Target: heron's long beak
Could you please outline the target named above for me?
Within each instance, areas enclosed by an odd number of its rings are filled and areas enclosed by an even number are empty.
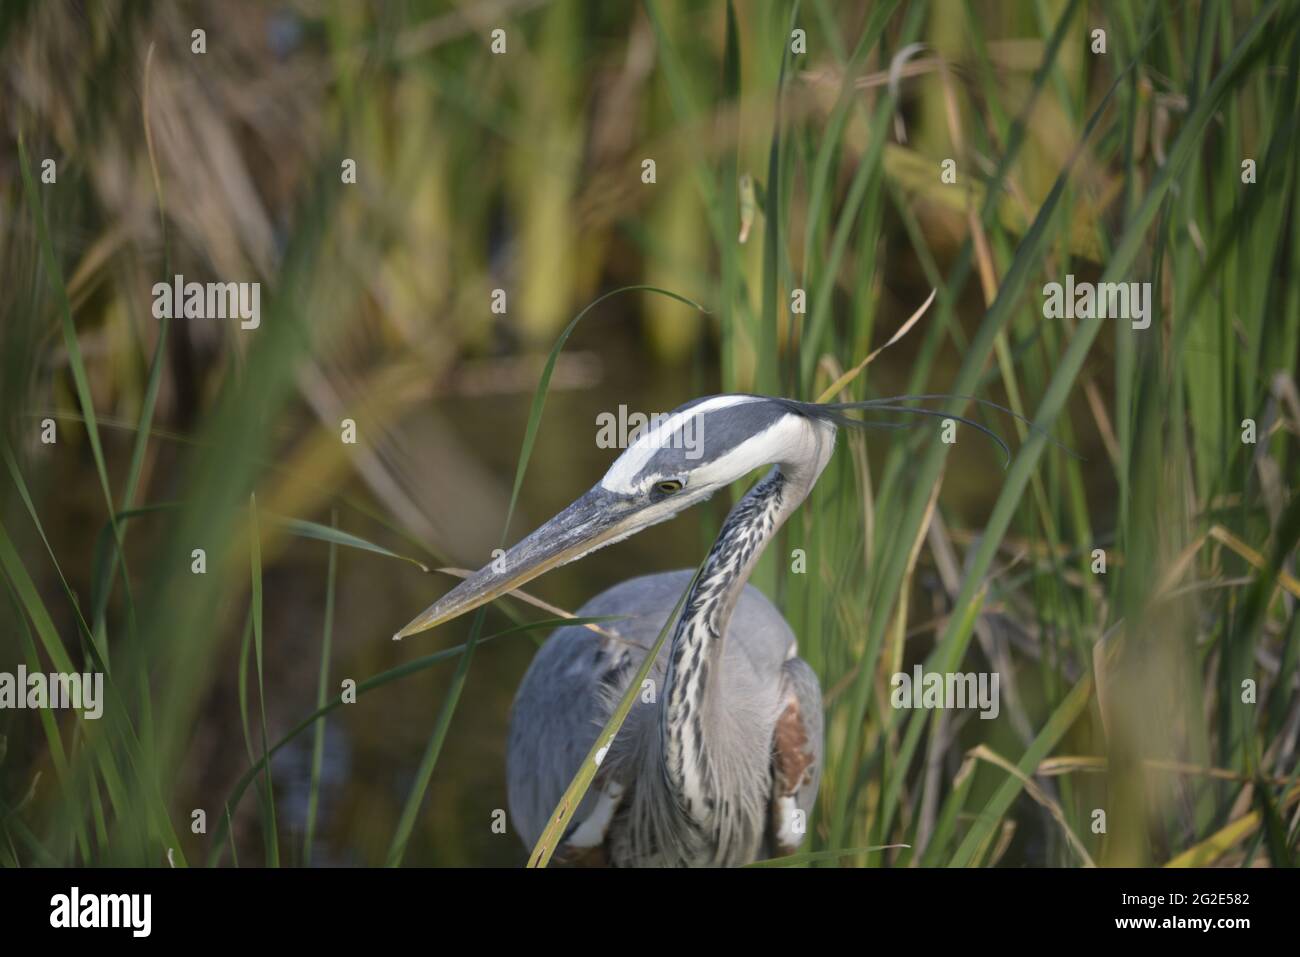
[[[635,522],[629,521],[639,510],[597,485],[510,549],[507,553],[464,580],[393,636],[397,640],[430,629],[485,604],[559,566],[576,559],[635,530]]]

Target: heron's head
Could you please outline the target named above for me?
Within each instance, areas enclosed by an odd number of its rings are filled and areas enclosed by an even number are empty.
[[[776,464],[810,487],[830,457],[834,442],[834,423],[808,413],[806,405],[789,400],[748,395],[724,395],[697,400],[653,421],[614,462],[602,480],[496,560],[469,576],[394,636],[396,640],[436,626],[491,601],[551,570],[669,519],[764,465]]]

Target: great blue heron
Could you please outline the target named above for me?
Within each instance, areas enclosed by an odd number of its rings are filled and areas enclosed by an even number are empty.
[[[650,674],[659,693],[639,696],[556,852],[558,858],[616,865],[737,865],[798,849],[817,793],[823,757],[823,709],[818,677],[798,655],[795,634],[776,608],[747,579],[767,544],[810,492],[833,453],[837,424],[852,422],[842,410],[853,407],[937,415],[941,413],[878,402],[829,406],[761,396],[733,394],[695,400],[658,421],[619,456],[599,483],[503,555],[467,578],[398,633],[399,638],[434,626],[499,597],[550,570],[673,517],[761,467],[773,467],[731,510]],[[558,628],[531,662],[512,706],[507,754],[508,800],[512,824],[531,848],[691,578],[690,570],[635,577],[600,593],[577,612],[583,616],[619,615],[616,640],[581,626]]]

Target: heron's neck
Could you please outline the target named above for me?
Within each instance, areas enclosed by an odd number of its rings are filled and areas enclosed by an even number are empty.
[[[811,423],[809,457],[774,468],[732,508],[688,596],[674,631],[665,681],[665,699],[660,722],[661,751],[667,784],[687,814],[698,820],[710,815],[716,794],[710,750],[710,708],[713,703],[724,639],[732,613],[755,565],[770,540],[811,491],[833,448],[833,431]]]

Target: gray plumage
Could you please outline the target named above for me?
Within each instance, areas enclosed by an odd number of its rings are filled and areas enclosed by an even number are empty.
[[[751,395],[723,395],[695,401],[673,412],[638,436],[596,485],[498,559],[467,578],[398,633],[397,638],[425,630],[493,600],[554,568],[671,518],[766,465],[771,469],[732,509],[688,593],[673,630],[621,730],[600,762],[594,780],[554,853],[559,860],[618,865],[735,865],[794,851],[803,841],[819,783],[822,760],[822,703],[816,675],[796,654],[795,634],[770,602],[746,582],[763,549],[811,491],[833,451],[839,413],[829,407]],[[604,627],[619,636],[607,638],[585,627],[560,627],[537,654],[512,705],[507,756],[508,799],[513,827],[528,848],[533,846],[693,575],[679,571],[637,578],[610,589],[583,605],[581,616],[627,616]]]

